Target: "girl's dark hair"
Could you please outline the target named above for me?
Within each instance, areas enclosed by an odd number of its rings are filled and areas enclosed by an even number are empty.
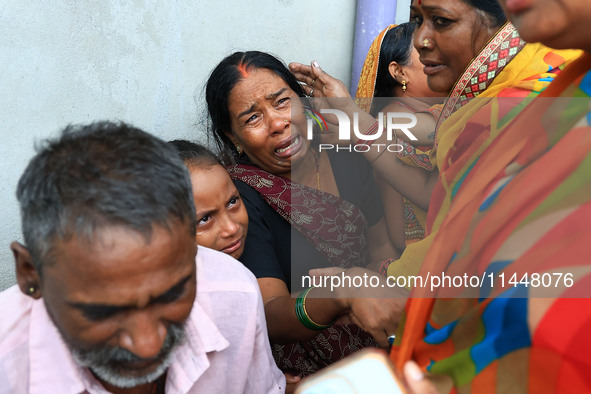
[[[208,149],[198,144],[185,140],[174,140],[167,143],[175,148],[186,167],[193,166],[201,167],[203,166],[222,165],[220,159]]]
[[[413,47],[412,43],[413,35],[416,27],[415,23],[408,22],[399,25],[389,30],[385,35],[383,39],[380,51],[378,68],[376,77],[374,97],[392,97],[395,86],[399,84],[391,75],[389,71],[389,64],[394,61],[401,66],[408,66],[411,53]]]
[[[473,7],[486,13],[488,17],[492,22],[494,27],[499,27],[504,24],[507,20],[503,10],[497,0],[463,0],[467,3]]]
[[[229,95],[238,82],[244,78],[243,72],[260,69],[267,69],[278,75],[299,97],[305,97],[305,93],[298,82],[283,62],[277,58],[267,53],[256,51],[236,52],[228,56],[219,63],[212,72],[206,84],[206,99],[210,123],[210,134],[213,138],[220,152],[223,164],[230,164],[236,157],[234,146],[225,133],[232,133],[228,102]]]

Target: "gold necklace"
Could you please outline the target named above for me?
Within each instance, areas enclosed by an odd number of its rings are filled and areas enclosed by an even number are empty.
[[[319,158],[318,154],[315,150],[311,149],[309,150],[311,150],[315,160],[316,170],[317,189],[320,190],[320,183],[319,164]]]

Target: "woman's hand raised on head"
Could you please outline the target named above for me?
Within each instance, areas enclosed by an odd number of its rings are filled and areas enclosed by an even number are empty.
[[[321,112],[328,125],[328,130],[320,133],[320,143],[341,144],[339,145],[354,143],[356,139],[353,133],[349,133],[353,141],[349,140],[339,139],[339,122],[335,114],[323,113],[322,110],[338,110],[345,113],[352,123],[356,112],[359,117],[358,125],[361,132],[367,130],[377,121],[370,115],[361,110],[350,95],[344,83],[340,80],[333,77],[321,69],[315,61],[310,65],[306,65],[299,63],[290,63],[289,68],[296,78],[301,83],[306,94],[314,99],[314,105],[316,109]]]
[[[348,98],[353,101],[344,83],[341,81],[333,77],[321,69],[316,61],[313,61],[311,65],[306,65],[299,63],[290,63],[289,68],[299,82],[303,83],[302,87],[308,96],[315,98]]]

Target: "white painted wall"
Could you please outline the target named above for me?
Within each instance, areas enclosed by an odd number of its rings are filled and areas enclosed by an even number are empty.
[[[88,122],[100,119],[117,119],[132,123],[165,139],[186,138],[205,142],[204,125],[203,87],[210,71],[223,57],[237,50],[260,50],[274,53],[286,61],[309,62],[315,58],[325,70],[344,81],[350,81],[356,0],[260,0],[248,2],[236,0],[63,0],[41,1],[0,0],[0,191],[0,290],[15,283],[12,255],[8,244],[13,240],[22,241],[17,201],[14,195],[18,179],[34,152],[34,143],[55,134],[68,123]],[[407,21],[410,0],[397,0],[397,22]]]
[[[412,1],[413,0],[397,0],[397,6],[395,23],[398,24],[402,23],[407,22],[409,21],[410,11],[410,5]]]
[[[69,122],[87,122],[99,119],[119,119],[132,123],[165,139],[185,138],[205,141],[201,121],[203,113],[203,85],[211,69],[225,56],[233,51],[255,49],[274,53],[286,61],[308,62],[315,59],[328,71],[345,81],[349,81],[355,14],[355,0],[259,0],[255,1],[183,0],[63,0],[41,1],[0,0],[0,185],[0,290],[15,283],[12,256],[8,244],[13,240],[22,240],[17,202],[14,195],[18,179],[32,155],[34,142],[53,135]]]

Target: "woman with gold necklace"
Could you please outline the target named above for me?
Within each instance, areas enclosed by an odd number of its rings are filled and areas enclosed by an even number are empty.
[[[307,121],[301,99],[305,96],[299,84],[281,61],[266,53],[252,51],[235,53],[222,60],[212,73],[207,84],[206,95],[213,137],[226,157],[229,172],[237,185],[249,214],[249,228],[244,251],[240,259],[257,277],[265,305],[269,333],[279,367],[286,372],[307,375],[364,347],[388,344],[386,334],[396,329],[396,317],[377,314],[365,309],[365,300],[353,298],[339,289],[332,293],[329,289],[313,288],[308,278],[310,269],[332,267],[348,268],[353,275],[356,269],[387,258],[391,251],[382,212],[381,201],[372,177],[372,168],[358,155],[342,152],[331,155],[316,150],[306,136]],[[400,309],[403,305],[394,299],[384,302]],[[334,320],[346,316],[346,324],[337,324]]]

